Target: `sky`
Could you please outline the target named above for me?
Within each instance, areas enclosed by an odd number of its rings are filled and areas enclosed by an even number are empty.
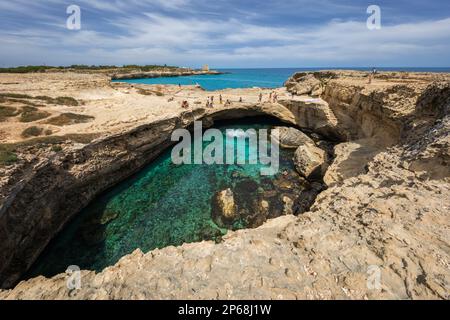
[[[23,65],[54,65],[91,64],[102,65],[145,64],[164,64],[191,67],[198,67],[206,63],[215,68],[299,67],[450,67],[450,0],[373,0],[369,1],[353,0],[173,0],[0,0],[0,68]],[[69,30],[65,24],[69,16],[66,12],[68,5],[78,5],[81,10],[81,30]],[[369,5],[378,5],[381,10],[381,30],[368,30],[366,22],[370,15],[366,12]]]

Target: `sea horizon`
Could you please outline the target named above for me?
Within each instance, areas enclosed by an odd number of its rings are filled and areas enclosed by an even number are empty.
[[[262,88],[277,88],[282,87],[287,80],[294,74],[298,72],[306,72],[326,70],[341,70],[372,71],[374,68],[379,71],[400,72],[423,72],[450,73],[450,68],[405,68],[375,67],[371,68],[367,67],[341,68],[294,68],[210,68],[223,73],[224,74],[197,75],[173,77],[143,78],[139,79],[119,80],[114,82],[122,82],[139,84],[160,85],[199,85],[207,91],[213,91],[229,89]]]

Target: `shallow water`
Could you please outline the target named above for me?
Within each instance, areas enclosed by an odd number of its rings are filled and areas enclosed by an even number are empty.
[[[301,190],[300,179],[293,170],[293,151],[280,149],[280,170],[275,176],[260,176],[261,165],[174,165],[171,160],[171,150],[167,151],[136,175],[113,188],[98,198],[78,215],[49,246],[32,269],[29,276],[43,275],[52,276],[65,271],[69,265],[76,265],[83,269],[100,271],[106,267],[114,264],[122,257],[138,248],[146,252],[158,248],[205,240],[220,240],[227,230],[218,226],[212,219],[213,197],[218,191],[230,188],[234,190],[238,204],[250,213],[254,212],[253,206],[264,197],[271,203],[270,216],[250,216],[233,222],[228,228],[235,229],[258,226],[268,218],[282,215],[283,205],[280,199],[282,194],[293,196]],[[225,129],[253,129],[271,128],[273,124],[249,124],[244,121],[237,124],[216,127],[223,132],[224,139],[230,139],[226,136]],[[250,156],[251,149],[246,146],[246,159]]]

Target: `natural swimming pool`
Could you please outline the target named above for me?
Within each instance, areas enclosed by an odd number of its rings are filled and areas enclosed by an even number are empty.
[[[167,150],[139,173],[106,192],[95,200],[86,208],[54,239],[31,269],[29,276],[45,275],[52,276],[63,272],[71,265],[76,265],[83,269],[101,271],[106,267],[114,264],[122,257],[139,248],[145,252],[158,248],[205,240],[220,241],[222,236],[229,230],[260,226],[265,220],[285,214],[285,199],[289,197],[293,202],[303,189],[305,181],[301,179],[295,171],[293,163],[293,150],[280,149],[280,168],[277,174],[270,176],[260,176],[261,164],[249,165],[173,165],[171,158],[171,150]],[[240,207],[240,216],[228,226],[217,225],[212,213],[217,209],[213,200],[216,193],[229,188],[234,192],[236,204]],[[219,124],[215,128],[220,129],[225,139],[229,139],[226,134],[226,129],[270,129],[279,124],[267,119],[253,118]],[[251,149],[247,147],[246,157],[250,157]],[[266,207],[263,213],[261,208],[263,202]]]

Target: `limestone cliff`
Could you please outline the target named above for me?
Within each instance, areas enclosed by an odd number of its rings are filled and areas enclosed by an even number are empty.
[[[320,83],[320,87],[310,76],[296,75],[288,81],[288,87],[300,92],[304,80],[308,81],[307,88],[321,94],[322,100],[294,97],[257,110],[253,107],[241,114],[260,112],[267,113],[298,123],[299,127],[331,137],[339,142],[334,151],[335,157],[324,179],[330,187],[319,195],[310,211],[299,216],[287,216],[271,220],[258,229],[230,232],[220,244],[206,242],[166,248],[143,254],[139,249],[99,274],[87,271],[82,272],[82,290],[69,291],[66,287],[66,274],[49,279],[41,277],[21,283],[12,290],[0,292],[0,299],[196,299],[381,299],[449,299],[450,275],[450,174],[449,170],[450,84],[448,75],[389,73],[381,73],[370,86],[364,72],[337,72],[312,73]],[[142,127],[122,137],[117,136],[85,146],[73,157],[54,165],[44,164],[16,179],[8,191],[0,213],[0,242],[21,247],[13,256],[2,248],[2,281],[7,285],[19,277],[11,271],[26,269],[24,257],[38,255],[39,249],[21,244],[38,240],[42,249],[48,239],[39,239],[39,232],[29,234],[36,224],[40,231],[53,232],[62,226],[67,216],[56,218],[57,225],[49,226],[39,219],[24,225],[24,215],[30,219],[33,213],[17,209],[41,203],[40,217],[56,217],[52,204],[59,203],[56,199],[85,201],[112,182],[107,174],[137,170],[155,152],[150,141],[158,136],[161,143],[173,128],[189,122],[190,114],[180,119],[172,119]],[[233,112],[219,111],[220,117],[233,117]],[[71,187],[58,191],[66,180],[72,181]],[[93,189],[101,174],[100,187]],[[102,153],[105,148],[112,148],[112,152]],[[205,116],[201,110],[194,117]],[[30,184],[37,175],[41,178]]]

